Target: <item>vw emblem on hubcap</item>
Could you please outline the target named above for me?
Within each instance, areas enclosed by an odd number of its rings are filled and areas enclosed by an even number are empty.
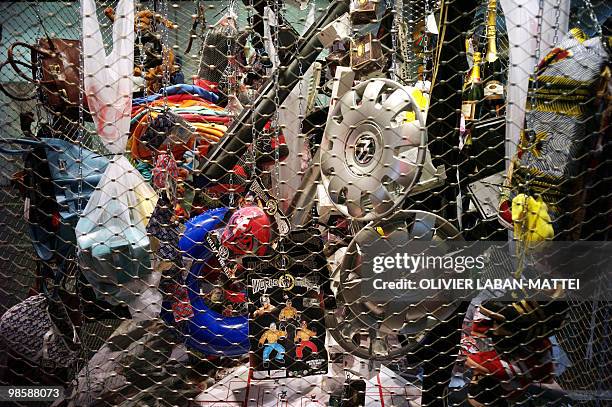
[[[358,138],[355,144],[355,150],[354,154],[356,162],[362,165],[365,165],[372,161],[376,148],[375,139],[370,135],[365,135]]]

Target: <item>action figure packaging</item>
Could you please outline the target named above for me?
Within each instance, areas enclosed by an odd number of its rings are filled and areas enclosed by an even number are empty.
[[[251,257],[243,259],[243,264],[248,271],[249,331],[251,350],[251,367],[253,372],[252,379],[266,379],[290,377],[299,377],[327,373],[328,357],[325,347],[324,300],[328,288],[327,266],[320,254],[323,250],[311,250],[312,241],[306,244],[295,244],[295,240],[288,239],[284,244],[280,244],[275,253],[266,259]]]

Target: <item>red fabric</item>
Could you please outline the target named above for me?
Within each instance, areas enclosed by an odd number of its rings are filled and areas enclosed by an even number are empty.
[[[199,78],[194,78],[193,83],[196,86],[198,86],[208,91],[216,93],[218,90],[218,83],[210,81],[205,79]]]
[[[244,192],[244,186],[240,185],[220,184],[215,185],[206,189],[206,194],[213,197],[217,197],[231,192],[239,194]]]
[[[177,103],[189,100],[193,100],[210,104],[211,102],[204,99],[198,96],[190,94],[175,94],[177,95],[173,95],[162,98],[161,99],[165,101],[166,100],[173,103]]]
[[[554,366],[552,356],[552,345],[548,339],[534,340],[527,345],[518,343],[516,349],[510,354],[499,354],[493,345],[489,332],[493,327],[493,321],[487,317],[481,318],[477,316],[481,315],[477,310],[470,334],[461,339],[462,354],[467,358],[466,366],[473,368],[476,376],[491,376],[500,382],[505,397],[515,397],[521,394],[530,383],[545,383],[550,381],[554,373]]]
[[[190,122],[211,123],[229,124],[231,117],[227,116],[209,116],[196,114],[186,113],[178,113],[181,117]]]
[[[216,196],[220,196],[227,193],[240,193],[244,192],[244,186],[237,184],[217,184],[206,189],[206,193],[210,195]],[[246,171],[243,166],[239,165],[235,165],[233,169],[234,173],[235,174],[243,178],[248,178]]]
[[[155,160],[155,164],[152,170],[152,177],[154,186],[161,189],[166,187],[167,176],[176,180],[179,178],[179,173],[178,166],[173,156],[169,154],[163,153],[157,156]]]
[[[551,345],[548,339],[543,339],[535,344],[525,347],[512,357],[501,357],[494,349],[469,355],[468,359],[476,363],[487,370],[489,374],[501,382],[505,390],[509,392],[509,396],[513,397],[518,395],[522,391],[531,383],[544,383],[549,382],[554,373],[554,367],[551,352]]]
[[[242,303],[246,302],[246,294],[243,292],[237,292],[226,290],[224,290],[224,295],[225,299],[233,303]]]
[[[247,178],[248,176],[245,170],[242,166],[238,165],[236,165],[233,170],[234,170],[234,173],[244,178]]]
[[[472,333],[484,334],[489,330],[493,328],[493,321],[490,319],[475,319],[472,325]]]
[[[183,320],[187,320],[193,317],[194,313],[193,308],[190,302],[187,289],[183,286],[178,286],[178,284],[174,293],[174,301],[172,304],[173,317],[174,316],[176,322]]]
[[[271,140],[271,147],[275,149],[282,145],[286,145],[286,141],[284,135],[281,133],[280,133],[278,138],[278,142],[276,137],[273,137]]]
[[[166,102],[175,104],[180,103],[186,101],[195,101],[204,103],[213,106],[217,106],[210,102],[200,97],[194,95],[188,94],[179,94],[175,95],[172,95],[165,98],[161,98],[151,102],[137,105],[132,105],[131,110],[131,116],[133,117],[148,106],[157,105],[157,106],[162,105]]]
[[[201,157],[206,157],[210,147],[210,144],[206,142],[205,142],[203,143],[202,143],[197,146],[198,154]]]
[[[131,116],[132,118],[146,108],[145,105],[132,105],[131,112]]]
[[[500,214],[504,221],[508,222],[509,224],[513,224],[512,215],[510,205],[510,200],[506,200],[501,203],[500,208]]]
[[[316,353],[318,350],[316,345],[311,341],[301,341],[298,345],[296,349],[296,353],[297,359],[302,359],[303,357],[303,352],[305,348],[309,348],[312,352],[312,353]]]

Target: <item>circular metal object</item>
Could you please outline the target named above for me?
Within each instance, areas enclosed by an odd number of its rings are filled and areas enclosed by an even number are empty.
[[[371,221],[384,217],[399,205],[419,180],[426,155],[427,136],[425,127],[424,106],[419,106],[415,94],[418,90],[387,79],[373,79],[361,83],[341,97],[333,108],[327,122],[321,148],[320,164],[323,184],[332,202],[341,213],[358,221]]]
[[[445,219],[429,212],[410,210],[401,212],[387,220],[370,223],[354,237],[347,249],[341,265],[337,271],[340,282],[337,295],[341,307],[334,313],[327,315],[326,323],[334,338],[347,352],[366,359],[389,360],[405,355],[423,341],[427,332],[441,321],[448,319],[460,303],[446,297],[444,293],[423,300],[420,294],[411,290],[405,290],[406,295],[385,301],[376,301],[364,295],[362,285],[365,281],[361,267],[363,247],[382,242],[390,248],[400,248],[416,242],[435,242],[435,246],[442,255],[451,251],[452,247],[444,243],[452,240],[463,241],[462,233]]]

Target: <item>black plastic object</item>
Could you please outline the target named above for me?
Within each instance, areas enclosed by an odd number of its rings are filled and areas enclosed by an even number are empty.
[[[234,167],[253,139],[253,133],[259,133],[277,109],[275,102],[282,103],[299,81],[302,75],[316,60],[323,47],[317,36],[321,29],[349,10],[348,1],[344,0],[333,2],[319,21],[310,28],[304,36],[304,40],[299,44],[297,55],[287,59],[291,64],[279,68],[278,78],[273,76],[262,90],[259,96],[253,104],[252,109],[245,110],[234,122],[224,137],[209,154],[203,166],[204,185],[215,183]]]

